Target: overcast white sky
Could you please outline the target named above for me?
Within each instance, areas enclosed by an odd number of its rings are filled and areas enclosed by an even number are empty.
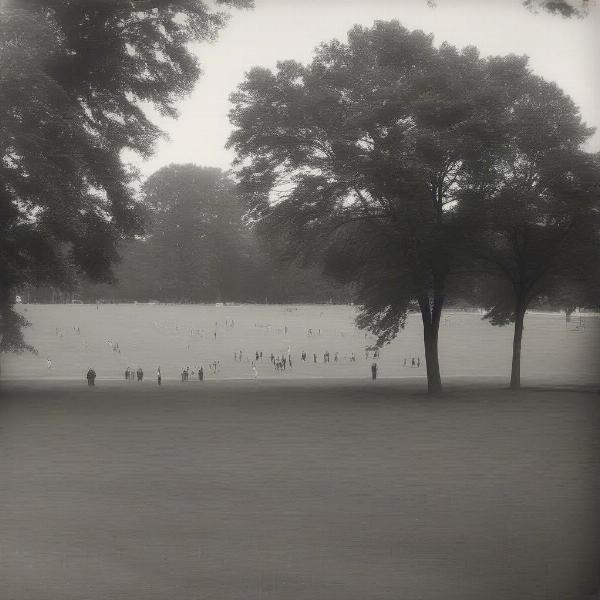
[[[259,65],[273,68],[277,61],[289,58],[308,63],[317,44],[334,38],[345,39],[347,31],[356,23],[370,26],[376,20],[398,19],[405,27],[434,33],[436,45],[447,41],[459,47],[475,45],[483,55],[510,54],[527,54],[534,72],[554,81],[574,99],[587,124],[600,127],[600,29],[600,7],[595,6],[587,20],[567,19],[546,14],[533,15],[521,6],[520,0],[439,0],[436,9],[428,7],[425,0],[255,0],[256,8],[252,11],[236,11],[215,44],[199,44],[196,50],[204,71],[193,93],[179,104],[179,120],[153,118],[167,133],[170,139],[159,142],[154,156],[149,161],[135,162],[145,176],[163,166],[172,163],[192,163],[229,169],[233,154],[223,148],[231,130],[227,115],[230,107],[228,98],[252,66]],[[600,133],[596,133],[589,149],[600,150]]]

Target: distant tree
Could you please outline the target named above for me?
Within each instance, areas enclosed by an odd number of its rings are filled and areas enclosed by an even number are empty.
[[[51,285],[68,288],[81,272],[95,280],[110,280],[119,240],[141,232],[141,222],[132,185],[133,175],[121,160],[122,151],[127,149],[148,157],[160,132],[140,107],[144,101],[153,105],[163,114],[176,116],[175,101],[191,90],[201,70],[189,48],[189,42],[214,37],[227,18],[223,12],[212,12],[199,0],[4,0],[0,5],[0,185],[0,351],[28,350],[20,329],[26,322],[13,311],[15,292],[27,285]],[[241,7],[249,5],[251,0],[217,0],[217,4]]]
[[[218,169],[188,165],[171,165],[161,169],[148,178],[143,187],[145,203],[148,207],[150,224],[144,252],[150,259],[155,284],[156,295],[176,301],[184,300],[209,301],[228,299],[235,295],[237,272],[242,252],[244,211],[236,195],[234,184]]]
[[[503,144],[482,155],[477,163],[473,163],[472,181],[462,194],[458,204],[457,217],[470,227],[465,228],[465,246],[473,257],[481,278],[478,284],[480,303],[488,309],[486,316],[494,326],[514,323],[511,388],[520,388],[521,351],[525,311],[541,294],[558,303],[577,306],[591,301],[598,288],[600,269],[600,160],[582,150],[582,145],[593,131],[585,126],[575,105],[557,86],[531,74],[520,83],[516,102],[505,123],[506,136]]]
[[[459,193],[468,182],[464,175],[488,147],[503,143],[503,118],[512,108],[511,84],[527,74],[525,60],[515,57],[481,59],[473,47],[460,52],[445,43],[437,50],[428,34],[407,31],[396,22],[378,22],[371,30],[357,26],[350,31],[347,45],[337,41],[322,45],[308,67],[290,61],[278,63],[276,72],[254,67],[232,97],[231,119],[235,128],[228,144],[236,150],[241,193],[246,197],[258,230],[287,241],[289,254],[323,261],[328,272],[342,281],[356,283],[357,301],[363,305],[357,323],[377,334],[380,345],[392,340],[404,324],[408,310],[415,308],[421,312],[429,390],[432,394],[441,391],[438,345],[439,324],[458,237],[455,207]]]

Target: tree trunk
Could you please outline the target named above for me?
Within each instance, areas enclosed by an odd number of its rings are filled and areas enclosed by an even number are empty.
[[[423,325],[425,355],[428,387],[428,395],[439,395],[442,391],[441,375],[440,370],[438,352],[438,338],[440,318],[444,299],[442,293],[434,293],[434,298],[431,306],[429,296],[424,296],[419,299],[419,304],[421,312]]]
[[[520,389],[521,358],[521,353],[522,337],[524,326],[524,322],[525,308],[519,305],[516,312],[514,331],[512,361],[510,387],[512,389]]]
[[[438,353],[438,326],[429,325],[424,328],[424,340],[426,364],[428,387],[428,393],[431,395],[439,395],[442,391],[442,387]]]

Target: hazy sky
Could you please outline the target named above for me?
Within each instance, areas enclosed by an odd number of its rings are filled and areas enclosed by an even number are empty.
[[[179,120],[153,118],[167,133],[170,139],[159,142],[153,159],[142,162],[134,161],[144,176],[169,163],[191,163],[228,169],[233,155],[223,147],[231,130],[227,114],[231,107],[228,98],[252,66],[259,65],[273,68],[277,61],[290,58],[308,63],[317,44],[336,38],[345,40],[347,31],[355,24],[370,25],[376,20],[398,19],[405,27],[434,33],[436,46],[445,40],[459,47],[475,45],[483,55],[516,53],[529,55],[532,69],[547,79],[554,81],[574,99],[587,123],[592,126],[600,127],[600,41],[596,35],[600,30],[600,11],[597,5],[587,19],[567,19],[546,14],[534,15],[522,7],[519,0],[439,0],[436,9],[429,8],[425,0],[255,0],[256,8],[251,11],[236,11],[228,25],[214,44],[199,44],[195,48],[204,71],[192,94],[180,103]],[[591,149],[600,149],[600,132],[592,140]]]

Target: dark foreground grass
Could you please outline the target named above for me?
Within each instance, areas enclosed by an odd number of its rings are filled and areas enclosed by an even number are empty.
[[[0,598],[8,600],[197,600],[301,599],[306,600],[588,599],[598,586],[599,547],[600,398],[589,390],[528,390],[516,395],[501,389],[452,386],[445,398],[432,400],[421,394],[422,383],[314,381],[246,381],[156,385],[105,383],[91,390],[80,384],[4,384],[0,403]]]

